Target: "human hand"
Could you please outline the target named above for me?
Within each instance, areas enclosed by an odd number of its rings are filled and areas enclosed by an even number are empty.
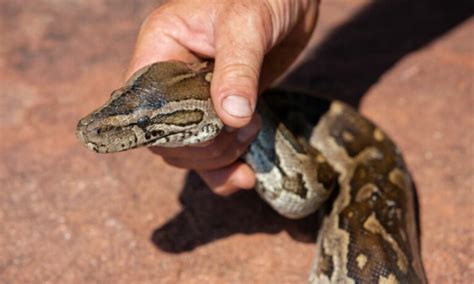
[[[197,62],[204,58],[215,58],[215,66],[211,87],[211,95],[214,107],[218,115],[227,127],[223,132],[213,140],[197,146],[178,148],[167,148],[155,147],[151,148],[153,152],[160,155],[171,165],[195,170],[215,193],[229,195],[239,189],[252,189],[255,184],[255,175],[249,166],[237,160],[246,150],[258,132],[260,126],[258,118],[253,115],[259,90],[265,89],[289,67],[306,45],[315,26],[320,0],[172,0],[166,2],[152,13],[142,25],[128,72],[126,78],[142,67],[157,61],[176,60],[187,62]]]

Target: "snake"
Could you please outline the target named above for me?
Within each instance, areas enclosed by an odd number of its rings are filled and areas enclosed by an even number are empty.
[[[309,274],[308,283],[428,283],[421,258],[419,232],[416,214],[416,198],[413,180],[399,149],[385,132],[350,106],[340,101],[320,98],[311,93],[281,89],[269,89],[259,96],[256,111],[261,119],[261,130],[241,158],[254,170],[257,179],[255,188],[259,195],[278,213],[289,218],[302,218],[317,211],[321,212],[322,224],[318,231],[316,256]],[[124,86],[112,92],[110,99],[100,107],[80,120],[76,128],[76,138],[89,149],[99,153],[112,153],[146,146],[181,147],[210,141],[218,135],[224,126],[214,110],[210,95],[210,87],[213,71],[213,61],[190,63],[177,61],[162,61],[148,65],[135,72]]]

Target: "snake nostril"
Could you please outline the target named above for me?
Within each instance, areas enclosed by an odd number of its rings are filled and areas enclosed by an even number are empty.
[[[81,119],[78,124],[81,126],[84,126],[88,124],[86,122],[85,119]]]
[[[86,118],[82,118],[79,122],[78,124],[81,126],[86,126],[92,123],[95,120],[91,117],[84,117]]]

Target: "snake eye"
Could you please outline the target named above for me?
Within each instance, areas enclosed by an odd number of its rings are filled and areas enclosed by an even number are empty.
[[[140,128],[145,128],[150,124],[150,120],[149,117],[145,116],[146,117],[142,117],[138,119],[137,124]]]

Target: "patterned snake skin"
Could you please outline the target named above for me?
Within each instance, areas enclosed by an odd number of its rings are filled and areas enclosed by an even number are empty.
[[[262,119],[262,129],[243,158],[256,171],[257,181],[256,189],[262,198],[281,214],[290,218],[302,218],[322,207],[326,209],[322,228],[319,233],[317,255],[309,279],[310,283],[427,283],[420,256],[415,209],[414,191],[410,175],[398,149],[382,130],[348,106],[338,101],[327,101],[299,93],[273,90],[265,93],[259,98],[258,112]],[[214,138],[224,126],[214,112],[209,94],[212,75],[212,63],[190,64],[172,61],[157,63],[144,67],[132,76],[125,86],[113,92],[111,98],[101,107],[78,122],[76,133],[77,138],[88,148],[99,153],[117,152],[144,146],[178,147],[203,142]],[[332,203],[324,204],[331,195]]]

